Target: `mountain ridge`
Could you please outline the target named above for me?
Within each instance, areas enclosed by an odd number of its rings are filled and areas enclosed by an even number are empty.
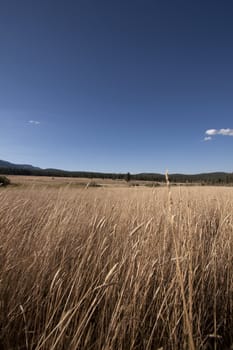
[[[42,170],[41,168],[33,166],[29,164],[18,164],[12,163],[8,161],[2,160],[0,160],[0,168],[6,168],[23,169],[31,169]]]
[[[98,171],[73,171],[54,168],[42,168],[34,166],[30,164],[18,164],[3,160],[0,160],[0,168],[5,170],[9,169],[28,170],[32,170],[44,172],[54,172],[72,174],[99,174],[99,175],[103,174],[107,175],[107,174],[111,175],[113,174],[124,175],[125,173],[104,172]],[[211,176],[209,175],[217,176],[223,176],[232,175],[233,173],[231,172],[217,171],[213,171],[215,172],[207,172],[191,174],[179,173],[170,173],[169,176],[195,177],[200,176]],[[131,175],[135,176],[143,177],[158,176],[164,176],[164,174],[159,173],[145,172],[142,172],[133,174]]]

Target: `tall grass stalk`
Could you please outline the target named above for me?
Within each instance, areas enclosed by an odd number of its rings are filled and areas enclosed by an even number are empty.
[[[113,349],[132,350],[140,349],[187,350],[229,349],[233,343],[233,259],[233,188],[171,187],[167,176],[167,188],[101,188],[73,189],[68,186],[62,189],[10,187],[0,191],[0,348],[7,350],[13,349],[40,350],[86,349],[105,350]]]

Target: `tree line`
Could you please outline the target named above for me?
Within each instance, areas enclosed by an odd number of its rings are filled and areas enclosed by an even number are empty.
[[[105,173],[99,172],[77,171],[69,171],[54,169],[34,169],[12,168],[6,168],[2,167],[0,170],[0,174],[9,175],[41,176],[58,177],[70,177],[79,178],[83,177],[93,179],[99,178],[103,179],[124,180],[128,182],[133,181],[150,181],[160,183],[165,183],[165,177],[163,174],[149,173],[132,174],[128,173]],[[173,174],[169,175],[169,178],[172,183],[182,183],[193,184],[197,183],[205,185],[218,184],[218,185],[229,184],[233,184],[233,173],[215,172],[217,173],[207,173],[191,175],[181,174]]]

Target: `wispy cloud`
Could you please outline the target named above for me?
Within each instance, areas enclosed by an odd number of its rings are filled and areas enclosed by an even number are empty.
[[[204,137],[204,141],[211,141],[212,139],[212,137],[210,136],[206,136],[208,137]]]
[[[208,129],[210,130],[206,130],[205,133],[205,134],[210,135],[216,135],[217,134],[217,130],[215,129]]]
[[[29,120],[29,123],[35,125],[39,125],[40,123],[40,121],[33,120]]]
[[[206,130],[205,134],[210,136],[217,135],[229,136],[233,136],[233,129],[227,128],[225,129],[210,129]]]

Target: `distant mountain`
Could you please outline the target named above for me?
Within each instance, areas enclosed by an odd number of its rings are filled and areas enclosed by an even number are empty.
[[[128,175],[124,173],[107,173],[84,171],[69,171],[58,169],[44,169],[30,165],[24,164],[17,164],[11,163],[7,161],[0,160],[0,174],[17,175],[27,175],[42,176],[63,177],[92,178],[100,178],[104,179],[108,178],[126,180]],[[214,172],[210,173],[190,174],[169,174],[169,180],[173,183],[183,183],[210,184],[216,184],[218,185],[223,184],[229,184],[233,185],[233,173],[219,172]],[[131,180],[139,180],[157,182],[165,182],[165,178],[164,174],[154,173],[140,173],[136,174],[131,174],[130,177]]]
[[[18,169],[35,170],[41,170],[41,168],[32,166],[33,165],[23,164],[15,164],[7,161],[1,160],[0,161],[0,168],[11,169]]]

